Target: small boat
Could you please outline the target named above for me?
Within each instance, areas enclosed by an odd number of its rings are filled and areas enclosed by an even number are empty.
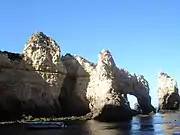
[[[62,122],[46,122],[48,121],[44,122],[38,122],[36,121],[32,122],[34,121],[31,122],[25,121],[20,123],[26,127],[26,128],[35,129],[52,129],[57,128],[55,129],[60,128],[66,127],[64,123]]]

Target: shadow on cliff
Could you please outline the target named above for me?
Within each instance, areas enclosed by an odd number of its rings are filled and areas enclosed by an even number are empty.
[[[158,111],[160,112],[164,110],[178,110],[180,106],[180,94],[179,96],[178,92],[174,92],[169,95],[169,94],[164,95],[163,99],[164,99],[161,105],[160,107],[159,105]]]
[[[137,95],[138,104],[139,104],[142,111],[143,116],[144,115],[148,115],[153,112],[154,113],[156,113],[156,109],[155,108],[151,103],[151,96],[149,95],[146,97],[147,96],[143,97]]]
[[[20,118],[23,114],[27,115],[31,115],[35,117],[39,117],[60,116],[61,114],[61,108],[59,104],[58,99],[52,103],[54,103],[53,105],[48,102],[48,93],[46,93],[46,90],[52,89],[57,86],[51,86],[37,73],[40,72],[44,72],[42,71],[37,71],[33,69],[31,65],[27,64],[23,59],[23,54],[11,53],[6,51],[2,52],[0,50],[0,54],[7,55],[10,61],[11,61],[11,65],[5,64],[0,63],[0,119],[1,121],[8,120],[16,120]]]
[[[62,112],[63,112],[63,116],[81,116],[85,115],[90,112],[89,106],[89,102],[86,97],[87,87],[90,80],[89,79],[89,75],[84,69],[80,63],[70,54],[69,53],[62,57],[62,61],[67,70],[68,74],[67,74],[62,87],[60,96],[59,97],[59,101],[63,109]],[[82,76],[78,75],[78,70],[82,70],[80,71],[84,73],[84,76]],[[70,61],[72,62],[68,62],[68,58]],[[79,69],[80,68],[82,69]]]

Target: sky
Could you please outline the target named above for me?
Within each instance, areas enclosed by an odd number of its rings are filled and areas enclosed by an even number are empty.
[[[157,82],[158,72],[164,71],[177,80],[178,84],[180,83],[180,74],[179,70],[180,64],[179,60],[180,56],[180,7],[179,9],[180,1],[178,0],[135,0],[50,0],[32,0],[28,1],[22,0],[5,0],[0,2],[0,31],[0,50],[4,50],[21,53],[28,38],[33,32],[41,31],[56,40],[60,46],[63,55],[66,53],[76,54],[80,55],[89,60],[96,63],[98,53],[104,48],[109,49],[112,54],[117,66],[120,68],[124,68],[130,72],[144,75],[150,86],[150,94],[152,98],[152,104],[157,106]],[[134,101],[133,97],[130,102]]]

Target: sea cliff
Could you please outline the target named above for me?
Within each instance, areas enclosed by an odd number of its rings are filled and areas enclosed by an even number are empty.
[[[130,74],[129,72],[124,69],[119,69],[116,65],[112,55],[109,50],[103,49],[98,55],[98,62],[94,63],[87,60],[81,56],[70,54],[62,56],[60,47],[55,40],[41,32],[39,32],[31,35],[25,45],[23,52],[20,54],[13,53],[5,51],[0,53],[0,120],[11,120],[20,118],[23,114],[38,117],[45,117],[56,116],[60,117],[71,116],[82,116],[90,113],[92,114],[92,118],[103,121],[125,120],[130,119],[137,113],[130,108],[127,96],[127,94],[135,96],[142,111],[142,114],[148,114],[155,110],[151,103],[151,98],[148,91],[150,91],[148,82],[143,75]]]

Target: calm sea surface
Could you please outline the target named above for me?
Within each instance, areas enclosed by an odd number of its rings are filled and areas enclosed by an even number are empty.
[[[54,129],[48,130],[50,129],[42,130],[32,130],[26,129],[19,125],[0,125],[0,135],[180,135],[180,113],[170,113],[166,114],[157,114],[153,116],[143,117],[139,118],[135,118],[131,121],[130,122],[118,123],[104,123],[91,120],[89,121],[74,121],[66,122],[67,127],[66,128],[58,129]]]

